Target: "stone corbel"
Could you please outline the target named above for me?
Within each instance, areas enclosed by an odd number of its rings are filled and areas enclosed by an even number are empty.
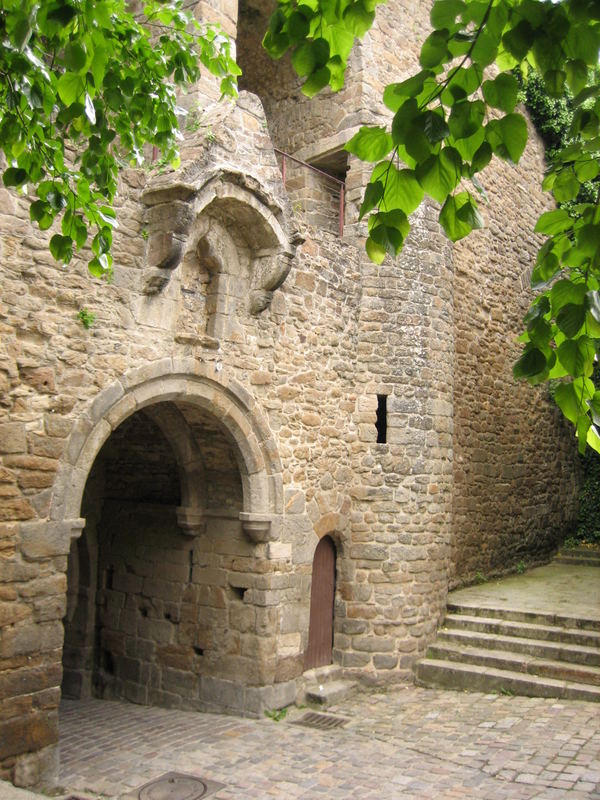
[[[242,528],[245,534],[255,543],[264,543],[272,540],[273,536],[272,515],[264,513],[250,512],[240,512],[239,517],[242,523]]]
[[[252,315],[258,315],[267,308],[270,304],[273,296],[273,292],[262,289],[255,289],[250,292],[250,311]]]
[[[142,199],[147,206],[145,222],[147,227],[148,237],[146,252],[146,268],[144,290],[146,294],[155,294],[161,291],[170,279],[171,272],[180,264],[193,216],[193,211],[191,203],[194,193],[193,187],[183,184],[177,183],[173,185],[167,185],[145,192]]]
[[[277,254],[269,253],[259,253],[253,262],[253,279],[254,287],[250,293],[250,311],[252,315],[258,315],[270,305],[274,291],[281,286],[291,269],[292,259],[291,253],[281,252]]]
[[[198,536],[204,533],[206,529],[206,516],[205,509],[180,506],[176,511],[178,524],[184,534],[188,536]]]

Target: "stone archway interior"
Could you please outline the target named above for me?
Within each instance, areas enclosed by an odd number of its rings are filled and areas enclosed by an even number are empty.
[[[256,661],[243,654],[251,649],[253,609],[238,571],[234,574],[231,566],[247,563],[249,572],[253,569],[254,547],[242,531],[243,488],[236,447],[224,427],[205,409],[180,402],[157,403],[133,414],[114,431],[98,454],[88,478],[81,508],[87,523],[82,537],[73,542],[69,559],[68,604],[65,626],[63,695],[80,698],[95,696],[175,707],[210,708],[219,706],[214,697],[215,679],[251,683],[256,680]],[[202,525],[189,526],[189,518],[201,518]]]

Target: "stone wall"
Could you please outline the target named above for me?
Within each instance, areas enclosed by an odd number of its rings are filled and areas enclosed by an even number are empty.
[[[512,378],[512,366],[521,353],[517,338],[522,330],[522,321],[533,295],[528,286],[535,253],[543,241],[532,233],[538,216],[548,207],[548,200],[530,176],[542,174],[543,147],[531,126],[530,142],[518,168],[495,160],[481,176],[490,200],[481,207],[487,226],[454,247],[455,274],[454,283],[456,338],[454,409],[454,487],[452,521],[451,586],[514,570],[518,564],[530,566],[548,559],[571,528],[577,513],[576,503],[579,468],[573,433],[551,400],[546,385],[535,389]]]
[[[405,73],[416,54],[425,11],[401,2],[384,8],[377,26],[355,56],[344,95],[298,104],[298,88],[286,67],[263,68],[257,47],[261,8],[242,8],[239,43],[249,85],[264,97],[267,115],[256,97],[244,92],[237,105],[215,105],[187,129],[179,172],[123,171],[119,190],[114,281],[105,284],[86,275],[85,252],[66,269],[54,264],[46,248],[50,234],[31,228],[26,198],[0,190],[0,389],[0,775],[21,784],[37,783],[56,774],[59,688],[71,696],[96,695],[253,714],[291,702],[301,681],[308,636],[312,559],[320,537],[331,535],[337,550],[333,659],[345,672],[377,685],[409,679],[415,659],[423,653],[444,613],[447,586],[516,564],[526,553],[547,557],[572,513],[574,488],[571,440],[541,396],[510,381],[511,341],[527,300],[527,278],[535,242],[523,238],[539,201],[524,212],[519,201],[537,185],[542,155],[534,146],[517,176],[504,166],[489,175],[488,191],[500,210],[490,214],[489,230],[453,249],[441,234],[433,204],[418,211],[402,256],[377,268],[366,259],[356,208],[369,171],[350,158],[345,236],[292,206],[283,186],[273,143],[308,159],[336,151],[359,123],[378,118],[382,106],[371,102],[392,70]],[[377,406],[387,403],[387,440],[377,442]],[[90,331],[76,319],[82,305],[98,316]],[[383,51],[394,53],[389,66],[374,67]],[[305,181],[308,202],[323,189]],[[216,10],[234,22],[231,7]]]

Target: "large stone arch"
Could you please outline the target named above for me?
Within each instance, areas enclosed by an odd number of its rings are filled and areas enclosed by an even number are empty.
[[[252,396],[236,381],[222,374],[219,363],[204,364],[191,358],[166,358],[128,372],[105,388],[95,399],[74,426],[55,483],[49,517],[65,534],[78,535],[85,524],[80,516],[83,493],[90,470],[103,444],[122,422],[137,411],[145,410],[152,415],[151,407],[156,403],[177,400],[200,407],[214,415],[224,427],[234,444],[243,489],[243,511],[239,512],[243,529],[256,543],[277,539],[280,533],[283,508],[282,469],[276,446],[267,422]],[[181,526],[192,534],[202,529],[202,503],[197,491],[202,464],[199,454],[186,442],[185,420],[174,413],[169,435],[182,477],[184,504],[178,514]]]

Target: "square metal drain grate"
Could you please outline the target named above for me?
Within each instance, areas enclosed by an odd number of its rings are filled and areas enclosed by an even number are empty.
[[[325,730],[343,727],[350,721],[345,718],[319,712],[308,712],[299,719],[291,723],[303,726]]]
[[[121,796],[120,800],[200,800],[207,797],[226,785],[185,773],[170,772],[150,782]]]

